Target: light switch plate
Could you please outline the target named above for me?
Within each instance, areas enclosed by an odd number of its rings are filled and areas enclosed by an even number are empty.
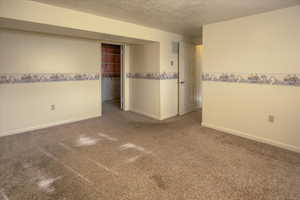
[[[268,121],[271,123],[274,123],[275,117],[273,115],[269,115],[268,117]]]

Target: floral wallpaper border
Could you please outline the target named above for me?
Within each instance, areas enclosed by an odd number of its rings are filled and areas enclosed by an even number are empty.
[[[202,80],[205,81],[224,82],[241,83],[264,84],[275,85],[300,86],[300,74],[294,74],[272,73],[202,73]],[[92,80],[99,80],[100,76],[100,73],[21,73],[19,74],[0,74],[0,84],[11,84],[24,83],[47,82],[75,81]],[[140,79],[161,80],[178,79],[178,72],[164,72],[162,73],[127,73],[127,78]]]
[[[300,86],[300,74],[294,74],[272,73],[216,73],[212,72],[214,73],[203,73],[202,78],[203,81],[225,82],[242,83],[262,84],[275,85],[297,86]]]
[[[94,80],[98,80],[100,76],[99,77],[99,73],[25,73],[19,74],[0,74],[0,84],[9,84],[26,83],[47,82],[54,82],[69,81],[73,81]]]
[[[49,82],[75,81],[92,80],[99,80],[100,76],[100,73],[8,73],[6,74],[0,74],[0,84],[11,84],[26,83]],[[178,73],[174,72],[166,73],[168,72],[165,72],[161,73],[127,73],[127,78],[144,79],[159,80],[178,79]],[[102,77],[106,77],[105,75]],[[112,76],[107,76],[110,77]]]
[[[139,79],[143,79],[160,80],[165,80],[174,79],[178,79],[178,73],[176,72],[165,72],[161,73],[157,72],[158,73],[149,72],[151,73],[127,73],[127,78]]]

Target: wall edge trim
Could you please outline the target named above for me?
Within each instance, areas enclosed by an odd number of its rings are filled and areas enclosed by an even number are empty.
[[[244,73],[222,72],[204,72],[201,77],[203,81],[220,82],[239,83],[250,84],[271,85],[297,86],[299,87],[300,85],[300,74],[294,73]]]
[[[134,109],[130,108],[128,111],[139,114],[143,115],[147,117],[149,117],[156,120],[162,120],[159,116],[152,114],[147,113],[143,111],[137,110],[139,109]]]
[[[201,126],[208,128],[214,129],[220,131],[230,134],[238,136],[255,141],[270,145],[283,149],[291,151],[298,153],[300,153],[300,147],[295,146],[272,140],[266,138],[249,135],[249,134],[244,132],[228,128],[218,126],[204,122],[203,123],[202,121]]]
[[[101,75],[97,72],[95,73],[0,73],[0,85],[3,84],[15,84],[32,83],[51,82],[74,81],[98,80],[100,80]]]
[[[132,79],[141,79],[158,80],[171,80],[178,79],[179,73],[177,72],[130,72],[126,74],[126,77]]]
[[[101,117],[101,115],[94,115],[96,116],[91,116],[87,117],[77,118],[65,120],[58,122],[54,122],[50,123],[42,124],[35,126],[28,127],[24,128],[14,129],[3,132],[0,132],[0,138],[2,137],[19,134],[24,134],[29,132],[32,131],[48,128],[61,125],[68,124],[81,121],[90,119],[98,117]]]
[[[167,115],[161,116],[160,120],[166,120],[176,117],[181,116],[178,114],[174,114],[170,115]]]

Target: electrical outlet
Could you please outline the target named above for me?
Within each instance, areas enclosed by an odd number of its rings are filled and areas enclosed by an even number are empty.
[[[268,117],[268,121],[271,123],[274,123],[275,117],[273,115],[269,115]]]
[[[50,110],[53,111],[56,109],[55,105],[54,104],[50,106]]]
[[[173,60],[170,62],[171,66],[174,66],[174,61]]]

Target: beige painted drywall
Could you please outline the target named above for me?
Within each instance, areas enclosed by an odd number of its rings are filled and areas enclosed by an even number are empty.
[[[33,23],[37,26],[37,24],[41,24],[44,26],[51,26],[67,28],[74,30],[78,30],[111,35],[142,40],[153,41],[159,43],[159,60],[158,65],[151,65],[155,68],[150,68],[146,67],[144,72],[172,72],[177,71],[176,54],[172,50],[172,42],[178,42],[184,38],[180,35],[138,25],[89,14],[82,12],[72,10],[48,5],[30,1],[20,0],[0,0],[0,18],[9,19]],[[165,91],[165,93],[160,95],[159,100],[159,118],[165,118],[173,116],[177,114],[177,103],[174,99],[173,93],[177,90],[177,84],[173,81],[160,81],[158,90]],[[146,88],[140,91],[149,93]],[[171,61],[175,62],[173,66],[170,65]],[[156,93],[151,96],[157,96]],[[63,30],[58,33],[62,34]],[[145,108],[146,111],[149,108]]]
[[[61,82],[39,83],[13,84],[0,84],[0,136],[6,135],[62,123],[100,116],[101,114],[100,81],[94,80],[92,81],[79,81]],[[100,45],[97,41],[72,38],[50,35],[0,29],[0,73],[95,73],[100,71],[100,61],[101,57],[100,50]],[[51,111],[50,106],[54,104],[57,110]]]
[[[300,46],[300,6],[289,8],[252,16],[204,26],[203,72],[230,72],[247,73],[251,72],[264,73],[300,73],[300,62],[299,58]],[[262,85],[252,84],[213,82],[203,82],[203,124],[207,126],[222,130],[279,146],[296,151],[300,151],[300,125],[299,121],[300,105],[300,88],[291,86]],[[268,115],[275,115],[275,123],[268,122]]]
[[[129,87],[130,103],[129,110],[151,117],[156,119],[160,119],[160,81],[151,79],[141,79],[129,78]],[[159,60],[160,52],[160,47],[159,43],[149,43],[151,44],[139,45],[130,45],[130,56],[129,73],[146,73],[159,72],[160,64],[159,65],[160,59]]]
[[[162,120],[170,118],[178,115],[178,80],[176,79],[170,79],[168,80],[161,80],[160,83],[160,112],[161,110],[160,119]]]
[[[160,68],[160,44],[157,42],[153,42],[153,43],[137,45],[130,45],[130,54],[131,58],[130,65],[130,72],[135,73],[144,73],[159,72]]]
[[[198,108],[202,107],[202,89],[201,91],[202,86],[202,82],[201,78],[202,74],[202,59],[203,49],[203,45],[196,45],[195,48],[195,88],[196,104]]]
[[[100,116],[100,114],[99,81],[79,81],[77,82],[66,82],[36,83],[20,84],[0,85],[0,136],[9,135],[46,127]],[[53,103],[56,108],[55,112],[50,110],[50,107]]]
[[[149,117],[160,120],[160,112],[159,108],[160,103],[159,90],[160,89],[159,85],[159,81],[144,79],[130,79],[130,108],[129,110]]]
[[[178,41],[182,39],[182,36],[180,35],[138,25],[108,18],[102,17],[68,9],[48,5],[31,1],[19,0],[0,0],[0,18],[19,20],[29,22],[68,28],[77,29],[84,31],[88,31],[131,38],[160,42],[161,49],[160,64],[164,68],[169,66],[170,57],[171,41]]]
[[[160,80],[160,119],[165,119],[176,116],[178,113],[178,80],[176,79],[169,79],[165,80]],[[166,59],[161,60],[160,67],[161,65],[160,71],[161,73],[168,72],[173,72],[178,73],[178,47],[179,41],[166,41],[160,43],[161,52],[160,56]],[[171,65],[171,62],[173,62],[173,65]]]
[[[101,44],[94,40],[89,40],[51,35],[28,32],[0,29],[0,43],[1,41],[0,51],[1,73],[58,73],[77,73],[85,72],[89,73],[99,72],[101,64],[100,63],[101,54],[99,53]]]

